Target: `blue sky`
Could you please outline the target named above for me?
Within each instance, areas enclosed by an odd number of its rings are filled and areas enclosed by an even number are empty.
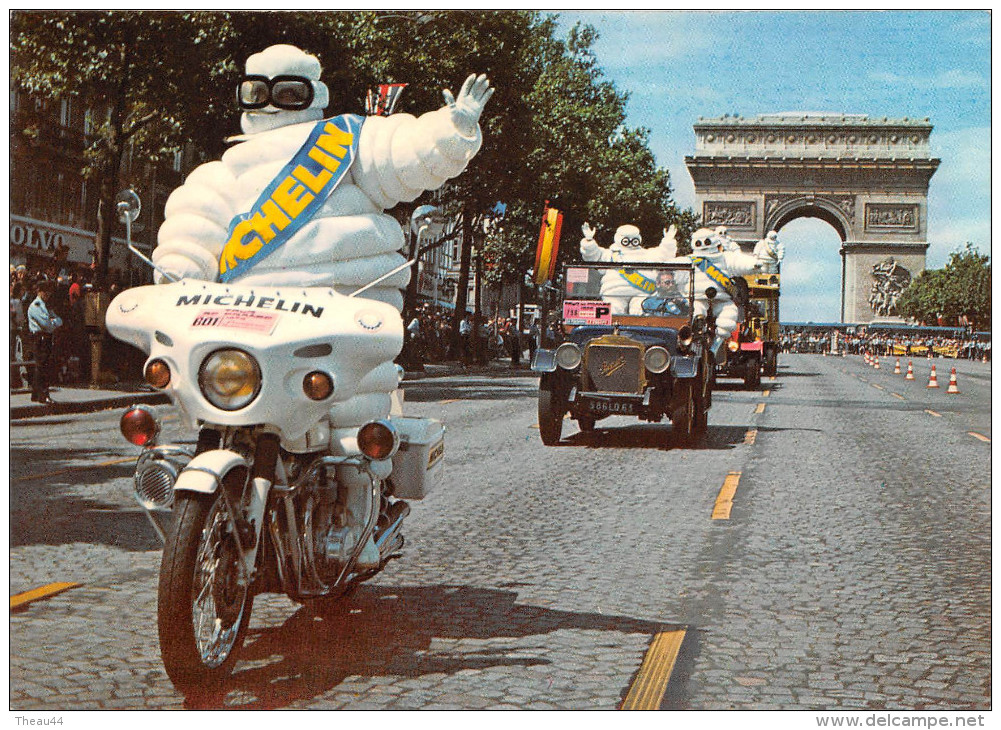
[[[931,118],[931,153],[942,161],[929,186],[928,267],[939,268],[968,241],[984,252],[990,251],[990,50],[990,16],[986,11],[784,12],[780,11],[704,12],[579,12],[557,11],[568,29],[577,19],[594,26],[601,35],[594,49],[607,78],[629,94],[627,125],[651,129],[651,146],[659,163],[670,171],[678,204],[694,208],[694,187],[682,159],[695,151],[693,125],[698,118],[737,113],[748,118],[764,113],[792,111],[829,112],[896,118]],[[832,227],[813,219],[798,219],[781,230],[788,253],[783,268],[782,320],[787,321],[836,321],[840,313],[840,240]]]

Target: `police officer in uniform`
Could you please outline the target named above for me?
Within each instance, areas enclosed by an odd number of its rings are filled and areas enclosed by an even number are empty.
[[[37,296],[29,307],[27,315],[28,328],[33,340],[34,350],[35,368],[32,383],[32,402],[53,403],[49,395],[49,384],[51,379],[53,334],[63,321],[51,311],[48,305],[52,299],[55,287],[53,281],[41,280],[37,287]]]

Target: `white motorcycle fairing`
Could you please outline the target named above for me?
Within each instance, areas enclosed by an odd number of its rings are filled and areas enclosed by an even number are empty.
[[[165,390],[193,425],[201,421],[224,426],[268,425],[278,430],[283,441],[299,441],[326,417],[332,405],[348,401],[359,394],[392,392],[398,385],[398,372],[393,360],[402,348],[403,326],[399,312],[390,305],[374,300],[344,296],[330,288],[251,287],[190,280],[128,289],[113,300],[105,317],[110,334],[167,363],[172,374]],[[240,349],[256,360],[263,380],[255,400],[237,410],[222,410],[208,401],[198,386],[200,366],[210,354],[224,348]],[[303,391],[304,376],[318,370],[331,376],[334,386],[332,394],[322,401],[311,400]]]

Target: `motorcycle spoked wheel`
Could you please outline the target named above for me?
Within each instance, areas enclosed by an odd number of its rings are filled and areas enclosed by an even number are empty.
[[[168,538],[162,558],[158,591],[158,624],[161,655],[167,673],[175,687],[186,696],[216,694],[221,691],[235,664],[249,621],[253,601],[243,569],[221,494],[185,493],[178,494],[174,509],[177,515],[176,528]]]

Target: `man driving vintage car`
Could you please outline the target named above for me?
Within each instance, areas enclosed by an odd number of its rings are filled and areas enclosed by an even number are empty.
[[[690,310],[686,296],[675,277],[675,272],[671,270],[660,270],[657,276],[656,289],[653,295],[643,300],[641,306],[643,315],[686,315]]]

